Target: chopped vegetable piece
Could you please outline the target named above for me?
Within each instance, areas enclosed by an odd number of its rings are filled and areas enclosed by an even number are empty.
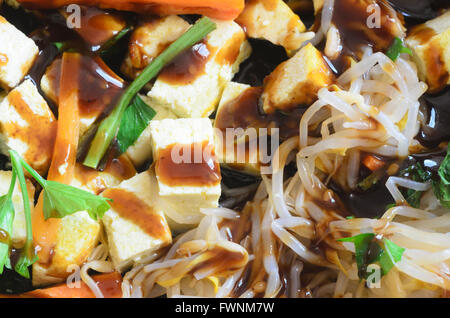
[[[385,238],[383,239],[384,247],[382,252],[380,255],[378,260],[381,266],[383,273],[383,275],[385,275],[391,270],[395,263],[399,262],[400,261],[405,250],[404,248],[400,247],[391,241]]]
[[[241,13],[244,8],[245,0],[189,0],[185,1],[181,0],[152,0],[130,1],[104,0],[61,0],[57,1],[29,0],[17,0],[27,8],[42,9],[53,9],[72,4],[80,4],[90,6],[98,6],[105,8],[127,11],[134,11],[140,13],[154,13],[160,15],[200,14],[223,20],[233,20]]]
[[[393,43],[386,53],[386,54],[392,61],[396,61],[400,54],[405,53],[411,55],[412,55],[412,51],[404,45],[403,41],[400,38],[396,37]]]
[[[58,113],[59,111],[57,133],[52,161],[48,175],[47,180],[55,181],[69,185],[72,181],[75,169],[76,157],[76,152],[78,147],[80,126],[79,109],[73,106],[79,104],[78,88],[79,78],[79,74],[78,70],[81,62],[81,55],[77,53],[66,53],[63,54],[61,68],[61,75]],[[60,219],[53,218],[45,220],[43,211],[44,205],[43,194],[41,193],[33,214],[34,241],[41,248],[38,254],[40,262],[45,263],[50,262],[51,252],[56,241],[58,232]]]
[[[386,275],[392,268],[395,264],[401,260],[405,249],[397,245],[391,241],[385,238],[381,241],[377,239],[375,233],[365,233],[354,236],[337,240],[341,242],[350,242],[354,243],[355,247],[356,261],[358,269],[358,274],[361,279],[365,279],[368,275],[367,270],[368,265],[377,263],[380,265],[383,275]]]
[[[363,163],[366,167],[372,171],[376,171],[376,170],[380,169],[385,166],[386,162],[383,161],[379,159],[372,155],[369,155],[364,158]]]
[[[191,47],[202,39],[216,28],[216,24],[209,19],[205,17],[195,22],[197,23],[184,34],[159,56],[150,63],[138,77],[132,82],[120,99],[118,104],[112,112],[101,124],[93,140],[89,151],[83,163],[86,166],[96,169],[100,161],[103,157],[117,133],[124,113],[129,104],[140,90],[163,69],[163,67],[169,63],[178,55],[186,49]]]
[[[142,133],[147,127],[150,122],[156,115],[156,111],[148,105],[138,96],[136,96],[133,102],[126,110],[122,119],[117,138],[119,149],[121,153],[125,153],[129,147],[133,145],[137,141],[139,137]]]
[[[11,159],[13,169],[17,175],[19,182],[22,194],[24,207],[24,211],[26,222],[26,230],[27,236],[25,245],[16,264],[14,268],[17,273],[26,278],[30,278],[28,267],[38,260],[38,257],[35,253],[33,241],[33,235],[31,214],[31,210],[27,187],[22,165],[23,161],[15,151],[11,150],[9,152]]]
[[[425,182],[429,181],[431,177],[430,173],[423,169],[422,165],[419,163],[417,163],[403,170],[398,174],[401,176],[410,179],[417,182]],[[422,196],[423,192],[421,191],[416,191],[412,189],[401,190],[401,191],[405,197],[406,201],[414,208],[419,208],[420,204],[420,200]]]
[[[367,258],[371,244],[376,235],[372,233],[364,233],[356,236],[347,238],[340,239],[337,241],[346,242],[350,242],[354,243],[355,247],[356,262],[358,269],[358,274],[360,278],[364,278],[366,275],[366,271],[367,267],[370,263]]]
[[[16,182],[16,174],[13,170],[12,177],[10,187],[8,193],[0,198],[0,274],[2,274],[5,265],[9,267],[9,252],[12,234],[14,217],[14,208],[12,200],[13,193]]]
[[[67,284],[63,284],[56,286],[43,289],[37,289],[18,296],[21,298],[95,298],[94,294],[88,286],[84,282],[80,282],[80,288],[70,288]],[[122,298],[122,293],[121,286],[122,278],[120,274],[116,272],[110,273],[92,276],[93,279],[105,298]]]
[[[438,170],[438,174],[439,178],[437,179],[433,179],[432,182],[433,190],[436,196],[440,201],[443,207],[450,208],[450,148],[448,148],[447,154],[440,166]]]

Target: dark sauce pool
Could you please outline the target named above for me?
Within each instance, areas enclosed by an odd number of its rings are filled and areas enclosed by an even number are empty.
[[[426,105],[428,114],[428,120],[426,124],[422,125],[421,129],[417,137],[421,144],[429,148],[435,147],[441,143],[450,139],[450,86],[447,86],[443,91],[437,94],[431,95],[428,94],[422,97],[422,103]]]

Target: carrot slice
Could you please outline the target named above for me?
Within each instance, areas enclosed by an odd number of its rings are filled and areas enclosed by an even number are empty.
[[[140,13],[153,13],[162,15],[179,14],[199,14],[223,20],[232,20],[238,17],[243,10],[245,5],[245,0],[178,0],[134,0],[130,1],[126,0],[17,0],[22,4],[28,8],[35,9],[52,9],[72,4],[76,4],[94,6],[98,6],[102,8],[107,8],[126,11],[132,11]]]
[[[84,282],[80,282],[80,288],[71,288],[66,284],[61,284],[56,286],[43,289],[38,289],[18,295],[0,295],[0,298],[95,298],[94,294],[88,286]],[[105,298],[122,298],[122,293],[121,286],[122,280],[122,276],[117,272],[109,273],[92,276],[92,278],[96,283]]]
[[[70,185],[74,175],[79,135],[79,129],[80,125],[78,103],[78,69],[81,56],[77,53],[64,53],[62,60],[60,89],[59,96],[59,112],[57,133],[52,161],[47,179]],[[51,219],[45,220],[43,213],[43,195],[41,194],[36,207],[32,216],[33,226],[33,238],[38,251],[39,263],[48,265],[51,261],[52,252],[57,240],[57,234],[60,223],[60,219]]]
[[[363,163],[366,167],[372,171],[375,171],[384,167],[386,163],[383,161],[379,159],[374,156],[370,155],[369,155],[364,158]]]

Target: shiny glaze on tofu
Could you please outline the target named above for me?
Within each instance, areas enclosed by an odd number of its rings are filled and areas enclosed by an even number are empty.
[[[17,86],[30,69],[38,55],[38,48],[32,39],[29,38],[6,20],[4,17],[0,16],[0,86],[7,90],[11,89]]]
[[[156,175],[158,182],[158,193],[166,207],[165,211],[168,216],[176,222],[182,224],[197,224],[201,217],[200,209],[217,207],[221,191],[221,177],[218,159],[215,155],[214,136],[212,125],[210,120],[206,118],[188,118],[186,119],[168,119],[151,122],[150,127],[152,139],[152,148]]]
[[[57,122],[46,102],[39,93],[34,85],[30,80],[27,80],[10,92],[0,105],[0,112],[5,115],[0,118],[0,129],[1,137],[7,148],[11,148],[18,152],[20,156],[36,170],[41,174],[45,174],[48,170],[53,152],[53,148],[56,134]],[[40,125],[36,125],[37,121]]]
[[[209,34],[204,40],[180,55],[162,71],[148,95],[152,104],[168,108],[179,117],[190,118],[208,117],[216,109],[224,88],[238,70],[240,63],[250,55],[251,48],[246,39],[244,32],[241,27],[232,21],[217,21],[217,29]]]
[[[264,81],[264,91],[261,98],[265,113],[272,113],[276,110],[287,111],[294,109],[299,106],[309,105],[317,99],[317,93],[321,87],[325,87],[333,83],[334,79],[334,75],[320,52],[312,44],[308,44],[287,61],[279,65]]]
[[[306,28],[299,16],[292,11],[284,1],[280,0],[251,0],[246,3],[245,11],[237,18],[236,22],[242,26],[248,36],[252,38],[256,38],[268,40],[274,44],[283,46],[288,51],[299,49],[303,42],[312,38],[304,35]]]
[[[127,76],[134,79],[150,62],[160,54],[172,43],[180,37],[190,26],[188,22],[177,16],[168,16],[161,18],[151,18],[141,23],[134,31],[129,42],[129,45],[127,55],[122,65],[121,70]]]
[[[123,80],[118,76],[98,57],[91,57],[87,55],[83,55],[77,68],[80,89],[78,94],[79,100],[80,120],[81,124],[80,129],[80,135],[83,135],[89,128],[109,107],[114,107],[125,87]],[[56,59],[47,69],[41,81],[41,87],[46,96],[56,103],[59,95],[59,89],[61,74],[61,59]]]
[[[147,256],[160,248],[169,244],[173,241],[170,229],[165,218],[164,211],[159,203],[157,191],[157,182],[153,171],[149,170],[121,183],[118,187],[107,189],[102,195],[113,200],[111,203],[111,209],[106,212],[102,220],[107,234],[110,252],[115,268],[119,271],[124,270],[136,260],[141,257]]]
[[[436,18],[425,23],[417,26],[412,29],[406,40],[407,45],[412,49],[414,61],[418,67],[420,77],[428,83],[430,93],[435,93],[441,91],[446,85],[450,84],[450,12],[447,12]]]

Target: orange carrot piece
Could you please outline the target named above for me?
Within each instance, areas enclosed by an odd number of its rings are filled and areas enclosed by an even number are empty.
[[[60,85],[58,126],[52,161],[48,175],[48,180],[56,181],[66,184],[70,184],[73,178],[75,168],[77,147],[78,147],[80,121],[79,120],[78,97],[78,72],[77,70],[80,62],[80,55],[76,53],[64,53],[62,61],[61,72],[61,80]],[[51,219],[45,220],[43,213],[43,197],[42,193],[32,216],[33,228],[33,238],[38,251],[39,263],[44,264],[48,264],[51,262],[52,252],[56,242],[60,219]]]
[[[71,288],[66,284],[61,284],[56,286],[43,289],[37,289],[20,295],[14,296],[4,295],[5,297],[32,298],[95,298],[94,294],[90,288],[84,282],[80,282],[80,288]],[[92,276],[92,278],[96,283],[105,298],[122,298],[122,293],[121,286],[122,280],[122,276],[117,272],[109,273]]]
[[[127,11],[132,11],[140,13],[153,13],[162,15],[179,14],[199,14],[223,20],[232,20],[238,17],[243,10],[245,5],[245,0],[154,0],[134,0],[130,1],[126,0],[17,0],[27,8],[36,9],[52,9],[57,8],[71,4],[85,5]]]
[[[366,167],[372,171],[375,171],[384,167],[386,163],[383,161],[371,155],[368,155],[364,158],[363,163]]]

